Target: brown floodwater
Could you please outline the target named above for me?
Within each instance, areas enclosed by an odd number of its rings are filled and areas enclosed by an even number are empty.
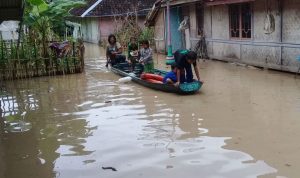
[[[300,76],[272,71],[267,71],[214,61],[201,62],[200,70],[202,79],[206,82],[199,94],[183,96],[155,91],[133,83],[122,84],[117,82],[120,77],[105,69],[104,53],[96,46],[86,44],[86,71],[80,74],[52,77],[45,77],[1,83],[0,152],[0,178],[160,178],[252,178],[257,177],[296,178],[300,177]],[[162,63],[163,56],[155,55],[155,62]],[[102,167],[114,167],[117,171],[101,169]]]

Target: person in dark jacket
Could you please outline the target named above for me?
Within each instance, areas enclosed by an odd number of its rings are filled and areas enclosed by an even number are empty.
[[[137,41],[133,38],[131,38],[129,43],[128,44],[128,62],[129,62],[131,67],[131,71],[134,71],[136,63],[138,62],[139,58],[138,44],[134,41]]]
[[[195,51],[183,50],[177,50],[174,54],[175,61],[177,66],[177,79],[176,86],[177,86],[181,83],[186,83],[184,82],[190,83],[194,81],[193,77],[192,64],[197,78],[199,82],[200,80],[200,76],[199,71],[197,65],[197,53],[193,52]]]

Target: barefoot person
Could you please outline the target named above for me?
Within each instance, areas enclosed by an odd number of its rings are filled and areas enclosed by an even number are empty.
[[[200,76],[199,71],[197,65],[197,53],[193,52],[195,51],[183,50],[177,50],[174,54],[175,61],[177,66],[177,81],[175,85],[178,86],[179,86],[180,83],[186,83],[184,82],[190,83],[194,81],[193,77],[192,66],[193,65],[194,70],[197,77],[198,81],[200,81]]]

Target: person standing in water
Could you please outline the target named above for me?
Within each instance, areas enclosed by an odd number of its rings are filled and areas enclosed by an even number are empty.
[[[184,82],[190,83],[194,81],[193,77],[192,64],[198,80],[199,81],[201,82],[200,77],[200,75],[197,64],[197,53],[193,51],[185,50],[177,50],[174,54],[175,61],[177,68],[177,81],[175,85],[178,86],[179,86],[180,83],[186,83]]]
[[[111,63],[112,66],[116,64],[121,62],[125,62],[126,60],[126,58],[123,54],[122,56],[123,49],[119,42],[117,42],[115,35],[111,34],[108,38],[108,45],[106,51],[106,55],[107,61],[106,66],[107,68],[109,63]]]

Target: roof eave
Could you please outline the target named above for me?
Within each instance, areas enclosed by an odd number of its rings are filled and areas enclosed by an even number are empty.
[[[163,2],[162,0],[159,0],[155,2],[152,8],[148,14],[145,21],[145,26],[154,26],[155,22],[154,22],[160,9]]]
[[[20,1],[13,1],[16,2],[13,6],[5,6],[5,2],[3,5],[1,1],[0,3],[0,21],[14,20],[21,21],[22,17],[23,17],[24,7],[24,1],[22,0],[18,0]]]

